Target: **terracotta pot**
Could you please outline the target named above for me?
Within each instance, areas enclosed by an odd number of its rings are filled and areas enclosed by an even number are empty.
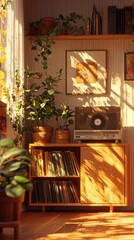
[[[54,28],[55,24],[54,19],[53,17],[45,17],[43,18],[42,18],[38,26],[38,33],[42,35],[48,35],[53,28]]]
[[[50,126],[43,126],[45,127],[41,126],[36,126],[34,127],[33,128],[33,139],[35,143],[41,143],[39,144],[50,143],[51,141],[51,140],[53,133],[53,128]]]
[[[0,190],[0,233],[2,233],[3,228],[7,226],[10,227],[14,228],[14,239],[18,239],[19,231],[20,218],[21,212],[21,205],[24,201],[25,194],[25,190],[24,193],[21,197],[14,198],[8,197],[5,193],[5,191]]]
[[[65,143],[69,143],[70,141],[70,130],[68,129],[63,130],[59,129],[56,129],[55,132],[55,142],[58,143],[62,143],[60,144]]]
[[[0,222],[13,221],[17,220],[19,217],[20,207],[21,203],[25,202],[24,201],[24,198],[25,194],[24,194],[20,197],[13,198],[9,197],[5,194],[5,191],[0,191]]]

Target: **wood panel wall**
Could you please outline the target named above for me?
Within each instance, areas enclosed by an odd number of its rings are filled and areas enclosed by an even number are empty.
[[[134,137],[134,81],[124,81],[124,52],[134,50],[134,44],[132,40],[117,39],[115,40],[78,40],[74,41],[68,40],[65,41],[57,40],[55,46],[53,47],[53,51],[52,55],[49,59],[49,72],[54,75],[61,67],[64,71],[62,79],[57,89],[62,92],[61,97],[57,97],[57,105],[67,100],[71,105],[73,109],[76,106],[92,106],[99,105],[104,106],[109,105],[114,106],[118,105],[121,106],[122,121],[123,133],[122,141],[128,143],[130,147],[130,192],[131,192],[129,209],[134,209],[134,189],[132,184],[134,181],[134,149],[133,147]],[[66,50],[103,50],[107,50],[107,70],[108,74],[107,81],[108,87],[106,95],[101,97],[93,95],[76,96],[74,95],[66,95],[65,91],[66,79],[65,73],[66,65],[66,61],[65,56]],[[94,2],[98,9],[102,15],[105,7],[109,5],[115,5],[118,7],[122,7],[125,5],[132,5],[133,1],[128,0],[124,1],[113,1],[115,0],[103,1],[99,0],[93,1],[84,0],[80,1],[76,0],[68,0],[67,2],[64,0],[51,0],[47,1],[43,0],[38,0],[38,4],[36,0],[30,0],[28,1],[24,0],[25,29],[25,32],[29,32],[28,31],[29,22],[35,21],[44,16],[52,16],[57,17],[61,12],[64,16],[73,11],[75,11],[86,16],[90,16],[92,8]],[[30,50],[30,45],[29,41],[27,37],[25,37],[25,63],[30,65],[32,68],[36,68],[36,70],[40,70],[40,66],[35,66],[35,62],[33,60],[33,54]]]

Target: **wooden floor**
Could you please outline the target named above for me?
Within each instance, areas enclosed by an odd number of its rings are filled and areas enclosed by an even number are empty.
[[[19,230],[19,240],[79,240],[83,239],[92,240],[110,240],[110,239],[114,240],[118,239],[119,240],[134,240],[134,212],[112,212],[114,213],[106,212],[98,212],[94,213],[84,212],[25,212],[21,214],[21,222]],[[13,229],[8,229],[4,228],[4,234],[0,236],[0,240],[13,240]]]

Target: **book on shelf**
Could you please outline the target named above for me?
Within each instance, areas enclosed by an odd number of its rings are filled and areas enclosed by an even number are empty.
[[[79,201],[79,199],[76,191],[72,181],[68,181],[66,182],[67,184],[67,188],[69,191],[70,201],[74,203],[78,203]]]
[[[32,202],[35,203],[75,203],[79,202],[79,198],[76,191],[72,181],[68,180],[52,180],[34,179],[33,183],[32,198]]]
[[[108,34],[117,34],[117,7],[115,6],[108,6]]]
[[[124,32],[124,9],[120,8],[118,8],[117,11],[117,34],[123,34]]]
[[[131,6],[125,6],[124,9],[124,33],[127,34],[131,34],[132,33],[132,29],[133,15],[133,7]]]
[[[79,174],[80,170],[78,160],[76,156],[75,152],[71,151],[70,154],[71,159],[74,166],[74,171],[75,175],[79,176]]]
[[[76,162],[77,161],[75,157],[75,153],[69,150],[67,151],[65,151],[65,156],[68,170],[68,174],[71,176],[75,176],[80,174],[79,173],[77,170],[78,170]]]
[[[32,169],[31,174],[34,176],[62,176],[79,175],[79,168],[77,159],[75,156],[75,152],[68,150],[63,151],[57,150],[53,151],[46,151],[41,148],[33,148],[32,151],[33,160],[32,163]]]
[[[131,34],[133,33],[134,17],[134,10],[132,6],[126,6],[123,8],[116,8],[118,7],[111,5],[113,6],[108,6],[108,34]]]
[[[98,34],[102,34],[102,18],[98,11],[97,10],[94,4],[93,7],[91,19],[91,34],[97,35]]]
[[[43,150],[41,149],[33,148],[32,150],[32,154],[33,158],[31,172],[33,176],[43,176],[45,175],[44,166],[44,161]]]
[[[46,175],[49,176],[55,176],[56,175],[55,172],[55,168],[52,156],[52,152],[50,151],[44,151],[44,155],[45,167]]]
[[[38,161],[37,162],[38,176],[45,176],[44,165],[44,157],[43,150],[39,148],[38,150],[37,148],[37,155]]]
[[[52,161],[54,165],[55,173],[56,176],[62,176],[62,175],[64,171],[63,170],[62,172],[63,168],[61,170],[62,161],[62,157],[59,151],[52,151],[51,153],[52,157]]]
[[[34,148],[32,150],[32,157],[33,159],[31,169],[31,175],[34,176],[38,176],[37,164],[38,160],[37,155],[37,150],[38,149]]]
[[[62,153],[61,151],[57,151],[57,156],[59,157],[60,165],[60,172],[61,176],[65,176],[66,174],[65,167],[65,163],[64,165]]]

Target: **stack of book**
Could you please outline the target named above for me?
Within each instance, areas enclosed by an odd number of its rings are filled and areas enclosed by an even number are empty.
[[[118,8],[115,6],[108,6],[108,34],[133,34],[134,32],[134,10],[132,6],[126,6],[123,8]]]
[[[79,165],[76,157],[74,152],[69,150],[65,151],[44,151],[43,149],[39,148],[38,149],[34,148],[32,151],[33,158],[32,169],[32,176],[73,176],[71,175],[78,176],[79,174]]]
[[[67,181],[59,180],[58,181],[54,180],[36,179],[33,180],[33,185],[34,187],[32,191],[32,202],[35,203],[77,203],[79,202],[79,198],[72,181],[68,180]]]

